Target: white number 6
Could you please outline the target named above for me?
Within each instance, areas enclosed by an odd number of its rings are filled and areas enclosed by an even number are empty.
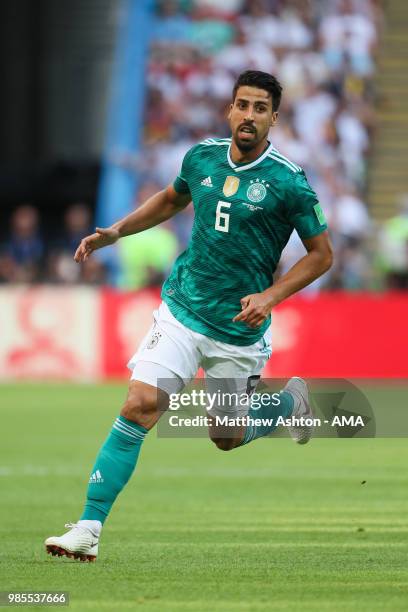
[[[225,212],[221,212],[222,208],[230,208],[232,204],[227,202],[219,201],[217,205],[215,225],[215,229],[222,232],[229,232],[229,224],[230,214]]]

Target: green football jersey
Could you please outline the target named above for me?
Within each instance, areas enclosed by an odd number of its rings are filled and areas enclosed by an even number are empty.
[[[313,237],[327,229],[327,225],[316,195],[309,185],[302,169],[283,156],[270,144],[260,157],[249,163],[238,164],[233,162],[230,155],[231,139],[215,139],[209,138],[190,149],[184,157],[181,172],[174,182],[176,192],[191,194],[195,215],[191,238],[188,247],[176,260],[170,275],[163,285],[162,297],[175,317],[188,328],[225,343],[246,346],[256,342],[262,337],[270,323],[270,317],[258,328],[251,328],[245,323],[231,321],[241,310],[240,299],[249,294],[261,292],[273,284],[273,275],[285,246],[294,228],[302,239]]]

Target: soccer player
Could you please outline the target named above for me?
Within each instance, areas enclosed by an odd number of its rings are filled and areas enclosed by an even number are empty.
[[[184,157],[180,174],[171,185],[151,197],[135,211],[108,228],[96,228],[96,232],[82,240],[75,254],[76,262],[85,261],[94,250],[113,244],[122,237],[141,232],[168,219],[193,202],[195,217],[190,244],[176,260],[162,291],[162,303],[154,315],[153,326],[128,365],[132,372],[127,399],[96,459],[89,481],[85,506],[81,517],[62,537],[50,537],[45,542],[48,553],[92,561],[96,559],[101,528],[114,502],[134,471],[144,438],[158,420],[170,394],[180,392],[194,377],[199,367],[203,367],[209,388],[218,388],[221,380],[239,392],[253,390],[270,355],[270,313],[275,306],[322,275],[332,265],[332,251],[322,209],[301,168],[278,152],[267,137],[277,120],[282,88],[275,77],[263,72],[250,70],[241,74],[235,84],[229,114],[231,138],[208,138],[191,148]],[[278,405],[263,406],[255,415],[266,422],[266,417],[312,416],[306,383],[301,378],[291,378],[280,395]],[[230,450],[272,433],[274,425],[236,426],[232,435],[222,434],[213,421],[208,434],[221,450]],[[283,250],[294,228],[305,245],[305,255],[274,284],[272,278]],[[239,416],[250,414],[253,409],[238,403],[234,406],[214,406],[210,412],[212,419],[219,415]],[[309,426],[290,427],[290,434],[298,444],[308,442],[312,432]]]

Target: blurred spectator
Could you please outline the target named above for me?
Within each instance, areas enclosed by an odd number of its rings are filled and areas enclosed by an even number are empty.
[[[89,284],[100,284],[105,282],[106,276],[105,269],[103,263],[96,257],[91,258],[79,266],[73,259],[74,254],[82,239],[93,231],[91,224],[91,212],[88,206],[83,203],[73,203],[66,211],[64,218],[64,225],[63,230],[60,236],[54,243],[51,249],[48,259],[48,277],[50,281],[59,283],[68,284],[83,282]]]
[[[153,37],[157,40],[173,41],[182,41],[189,38],[189,30],[191,27],[191,22],[180,10],[180,3],[176,0],[161,0],[158,4],[157,10],[158,14],[158,18],[155,23],[155,26],[152,33]]]
[[[401,198],[401,210],[400,214],[388,220],[384,225],[379,236],[379,264],[385,276],[386,287],[389,289],[408,289],[408,193]]]
[[[41,280],[41,274],[45,248],[38,228],[39,222],[37,210],[30,204],[25,204],[18,207],[14,212],[11,218],[10,227],[10,238],[6,243],[0,254],[0,281],[4,282],[23,283],[31,283]]]
[[[353,109],[345,107],[337,114],[336,127],[339,139],[339,153],[347,177],[350,181],[359,182],[364,173],[364,155],[368,152],[369,142],[368,130],[364,124]]]
[[[236,37],[233,43],[226,46],[214,57],[214,66],[230,72],[230,74],[238,74],[249,68],[256,70],[261,70],[267,72],[273,72],[276,67],[276,58],[272,50],[260,37],[252,38],[246,34],[243,30],[237,29]],[[231,94],[231,89],[226,94],[229,98]],[[232,86],[234,81],[232,78]]]
[[[218,0],[194,0],[194,6],[198,9],[206,10],[210,11],[214,14],[223,15],[234,15],[242,9],[244,5],[244,0],[224,0],[221,2]]]
[[[99,285],[106,284],[107,280],[107,271],[106,267],[99,257],[95,256],[90,258],[83,263],[81,273],[80,282],[86,284]]]
[[[375,26],[367,16],[356,8],[351,0],[340,0],[337,13],[327,15],[322,21],[319,30],[323,54],[330,68],[334,71],[340,71],[349,66],[352,72],[364,77],[369,76],[373,70],[373,62],[372,55],[374,51],[377,38]]]
[[[333,118],[336,110],[336,100],[332,94],[324,89],[310,82],[304,96],[300,98],[293,104],[294,116],[294,125],[301,138],[310,149],[317,149],[324,144],[327,134],[325,130],[328,121]]]
[[[371,223],[366,206],[363,201],[359,198],[355,190],[351,187],[343,186],[337,198],[334,203],[334,208],[333,223],[335,231],[348,242],[350,240],[359,241],[367,237],[371,232]]]
[[[83,237],[84,237],[93,231],[91,224],[91,212],[89,206],[83,203],[73,203],[67,210],[65,214],[65,219],[64,230],[60,240],[59,248],[72,254],[74,253]]]
[[[352,238],[345,243],[341,243],[338,252],[338,256],[335,261],[332,272],[329,279],[328,289],[337,289],[356,290],[370,286],[372,282],[369,256],[363,248],[360,240]]]
[[[247,2],[247,13],[241,20],[244,28],[247,34],[250,39],[267,45],[272,48],[299,49],[304,49],[308,48],[312,45],[314,36],[313,32],[310,28],[305,19],[306,15],[289,6],[284,10],[283,3],[273,2],[269,2],[266,0],[252,0]]]

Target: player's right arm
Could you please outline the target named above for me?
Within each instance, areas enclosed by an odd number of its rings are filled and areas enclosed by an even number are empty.
[[[138,233],[157,225],[170,218],[188,205],[191,200],[191,193],[179,193],[174,189],[173,185],[169,185],[166,189],[160,191],[152,196],[144,203],[134,211],[108,228],[96,228],[96,231],[82,240],[75,253],[74,258],[77,262],[85,261],[94,250],[113,244],[120,238],[126,236]]]

